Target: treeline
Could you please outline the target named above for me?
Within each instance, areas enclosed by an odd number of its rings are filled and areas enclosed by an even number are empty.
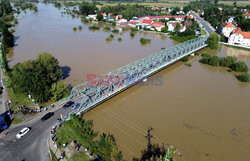
[[[124,18],[129,19],[133,19],[131,18],[135,16],[139,17],[147,15],[155,15],[157,14],[150,9],[144,6],[136,4],[134,5],[130,5],[116,4],[118,5],[110,6],[111,5],[101,7],[101,12],[110,13],[112,13],[112,15],[123,15]],[[86,16],[90,14],[95,14],[98,10],[96,6],[96,3],[82,2],[83,3],[79,5],[79,9],[81,14]]]
[[[2,35],[1,40],[2,45],[1,46],[1,52],[2,50],[1,59],[1,64],[3,69],[5,73],[8,73],[9,69],[8,62],[6,55],[8,52],[8,50],[9,48],[14,46],[14,38],[12,34],[9,30],[8,28],[12,27],[11,26],[10,22],[8,21],[13,19],[13,16],[11,14],[13,10],[11,4],[10,6],[10,2],[8,0],[6,1],[1,1],[0,4],[0,18],[1,16],[0,23],[0,31]]]
[[[1,0],[0,5],[0,17],[7,15],[12,12],[12,7],[9,1],[9,0],[4,1],[6,0]]]
[[[111,13],[114,15],[123,15],[124,18],[128,19],[132,19],[134,16],[139,17],[147,15],[149,15],[153,16],[157,14],[150,9],[144,6],[136,4],[134,5],[126,5],[118,4],[114,6],[103,6],[101,9],[102,12]]]

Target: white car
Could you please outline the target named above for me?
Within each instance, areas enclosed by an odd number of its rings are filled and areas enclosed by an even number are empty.
[[[30,131],[30,128],[26,127],[22,129],[16,136],[17,139],[19,139],[24,136],[24,135]]]

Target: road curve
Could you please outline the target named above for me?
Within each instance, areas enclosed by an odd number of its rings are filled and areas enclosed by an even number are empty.
[[[0,161],[47,161],[49,160],[48,155],[47,143],[50,131],[51,131],[52,127],[53,126],[54,126],[58,123],[57,119],[59,118],[61,113],[64,117],[65,116],[72,111],[71,106],[66,109],[61,108],[53,112],[56,113],[52,117],[45,121],[41,121],[40,118],[30,123],[23,125],[8,128],[8,134],[0,139]],[[16,139],[16,135],[23,127],[31,127],[31,129],[25,136],[20,139]]]

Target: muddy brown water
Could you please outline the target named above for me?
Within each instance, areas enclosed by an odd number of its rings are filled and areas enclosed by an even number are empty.
[[[139,156],[142,149],[146,148],[147,143],[145,136],[148,127],[153,127],[152,138],[153,143],[174,145],[183,155],[175,160],[196,161],[205,161],[209,160],[224,161],[233,161],[238,160],[245,161],[250,160],[250,116],[250,85],[246,83],[241,83],[234,77],[235,73],[229,73],[226,68],[216,68],[201,64],[198,62],[200,58],[199,56],[191,60],[192,67],[187,67],[181,62],[176,63],[164,70],[154,75],[162,80],[163,85],[135,86],[100,105],[86,114],[84,118],[94,120],[95,129],[101,132],[111,133],[115,136],[119,148],[123,153],[124,159],[131,160],[133,156]],[[105,38],[110,34],[102,31],[89,31],[87,24],[82,24],[80,19],[65,15],[61,16],[61,11],[52,6],[38,3],[38,13],[29,12],[18,15],[19,24],[15,28],[16,46],[10,50],[9,57],[11,67],[18,62],[30,59],[35,59],[38,53],[47,52],[53,54],[68,73],[65,80],[66,83],[74,85],[78,84],[86,80],[86,74],[102,74],[158,51],[162,48],[166,48],[176,44],[167,37],[163,37],[157,34],[145,33],[138,33],[132,40],[127,32],[122,35],[115,35],[115,40],[108,44],[105,42]],[[221,56],[235,56],[244,61],[250,66],[250,52],[231,48],[222,45],[217,51],[210,51],[206,48],[198,53],[201,53],[207,50]],[[141,46],[139,41],[140,37],[144,37],[151,38],[151,44],[146,46]],[[73,32],[73,27],[83,25],[82,31]],[[122,42],[117,41],[118,36],[122,38]]]

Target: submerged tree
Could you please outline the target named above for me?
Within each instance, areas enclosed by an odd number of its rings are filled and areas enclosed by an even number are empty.
[[[32,96],[37,102],[42,103],[49,100],[52,95],[51,90],[52,84],[57,82],[57,81],[62,79],[62,75],[63,73],[59,64],[58,60],[52,56],[53,55],[46,53],[42,53],[44,54],[39,54],[37,59],[36,60],[32,60],[24,61],[23,63],[19,63],[14,66],[11,73],[12,75],[12,85],[15,93],[18,93],[31,94]]]

